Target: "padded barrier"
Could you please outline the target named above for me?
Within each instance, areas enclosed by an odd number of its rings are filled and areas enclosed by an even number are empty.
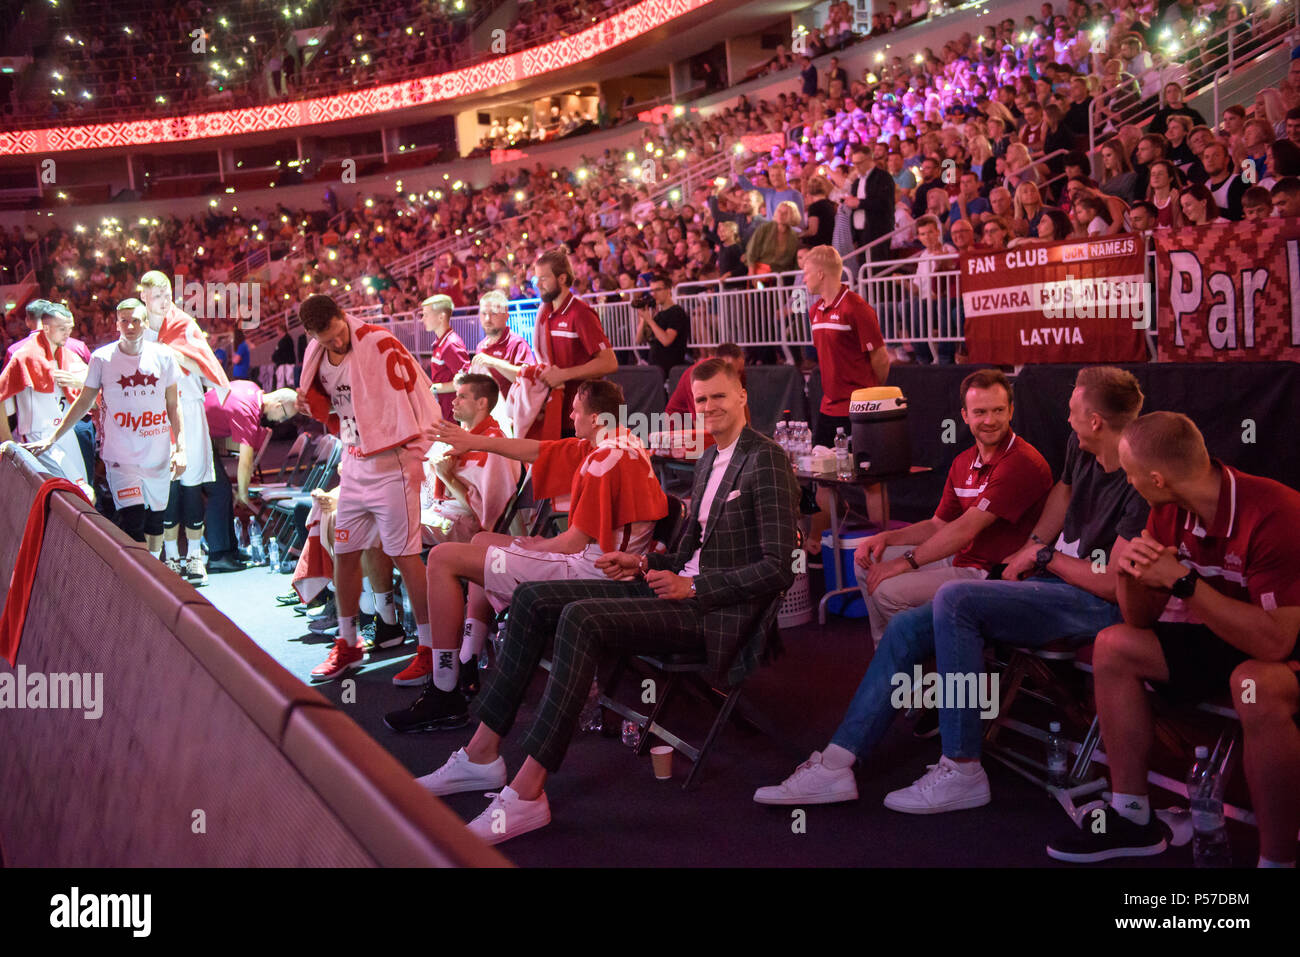
[[[277,866],[502,866],[506,858],[468,834],[461,819],[420,788],[400,764],[326,699],[288,673],[215,608],[75,495],[54,494],[18,663],[27,674],[102,674],[99,718],[86,718],[86,701],[78,708],[6,708],[0,719],[0,845],[7,866]],[[40,480],[30,456],[10,443],[0,455],[0,599],[7,595],[19,539]],[[15,670],[0,660],[0,675]]]

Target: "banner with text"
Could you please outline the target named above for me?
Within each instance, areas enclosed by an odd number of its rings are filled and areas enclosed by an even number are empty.
[[[1157,266],[1162,310],[1158,340],[1159,358],[1163,361],[1209,361],[1300,360],[1300,219],[1293,218],[1192,227],[1156,233]]]
[[[1149,358],[1144,336],[1150,325],[1151,291],[1145,277],[1145,248],[1141,239],[1130,234],[1020,246],[1015,249],[961,256],[961,284],[967,349],[971,362],[1003,364],[1070,362],[1133,362]]]

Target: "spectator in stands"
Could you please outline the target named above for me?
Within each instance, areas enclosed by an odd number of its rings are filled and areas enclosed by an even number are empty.
[[[1231,164],[1231,159],[1228,148],[1216,140],[1207,146],[1200,156],[1207,177],[1205,185],[1211,193],[1223,216],[1231,221],[1237,221],[1243,218],[1242,199],[1247,187]]]
[[[1242,133],[1239,163],[1249,162],[1253,164],[1257,181],[1261,181],[1270,174],[1267,162],[1267,149],[1274,139],[1272,127],[1267,121],[1259,118],[1252,118],[1245,123]]]
[[[958,266],[955,259],[956,249],[943,241],[940,223],[934,216],[926,216],[916,221],[916,232],[922,248],[914,254],[915,270],[910,282],[916,295],[904,300],[901,306],[905,327],[926,335],[945,336],[958,313],[958,304],[954,295],[955,283],[950,276],[936,277],[936,273],[949,273]],[[950,364],[955,356],[956,347],[954,342],[938,342],[938,359],[927,341],[915,341],[909,344],[910,353],[905,358],[909,361]]]
[[[950,231],[950,238],[955,251],[960,254],[976,251],[975,244],[975,233],[970,221],[965,219],[958,219],[951,224]]]
[[[1164,89],[1165,105],[1157,109],[1147,127],[1148,131],[1152,133],[1165,134],[1167,121],[1170,116],[1177,115],[1188,117],[1192,122],[1190,126],[1205,125],[1206,121],[1202,115],[1184,102],[1184,89],[1178,82],[1170,82],[1165,85]]]
[[[691,330],[689,317],[684,309],[673,301],[673,293],[668,278],[661,273],[650,281],[650,293],[654,300],[655,307],[637,307],[638,324],[636,342],[649,344],[650,364],[662,369],[666,380],[672,368],[684,362],[689,343]]]
[[[747,270],[744,258],[744,250],[739,241],[739,230],[735,222],[727,221],[718,224],[717,231],[719,242],[717,253],[717,270],[720,278],[725,279],[747,275]]]
[[[959,219],[974,221],[983,214],[991,214],[991,207],[988,201],[979,195],[980,182],[975,172],[965,171],[959,177],[959,192],[956,198],[952,200],[950,207],[950,221],[954,222]]]
[[[837,209],[836,204],[828,198],[831,192],[831,185],[824,176],[814,175],[808,180],[806,205],[807,215],[805,227],[800,238],[801,245],[810,248],[820,245],[830,245],[833,240]]]
[[[1038,186],[1033,183],[1026,182],[1021,184],[1016,188],[1014,204],[1014,226],[1018,234],[1031,237],[1039,236],[1039,223],[1047,211],[1042,199]]]
[[[1014,234],[1010,223],[1006,218],[999,216],[994,216],[985,220],[981,233],[981,245],[978,250],[998,251],[1006,249],[1009,241]]]
[[[818,89],[818,73],[810,57],[804,55],[799,58],[801,85],[801,92],[804,97],[811,97],[816,96]]]
[[[755,185],[743,173],[736,176],[736,183],[744,189],[758,192],[764,199],[764,215],[769,219],[774,219],[777,207],[784,202],[794,203],[801,221],[804,214],[803,198],[799,191],[791,186],[787,180],[787,171],[784,163],[774,162],[760,168],[760,175],[765,175],[768,185]]]
[[[1250,186],[1242,195],[1243,220],[1251,222],[1262,222],[1273,216],[1273,201],[1269,190],[1259,186]]]
[[[864,246],[892,232],[895,185],[889,172],[874,161],[867,146],[859,144],[850,149],[853,177],[846,185],[843,203],[851,211],[850,222],[854,249]],[[882,244],[873,248],[871,254],[873,260],[884,259],[885,251]]]
[[[1300,147],[1300,107],[1295,107],[1287,112],[1285,119],[1285,132],[1286,138],[1296,145]]]
[[[1157,209],[1157,226],[1163,228],[1176,228],[1182,225],[1182,212],[1178,200],[1178,174],[1175,166],[1167,160],[1162,159],[1149,164],[1149,185],[1146,199]]]
[[[911,207],[911,214],[914,219],[927,215],[929,192],[936,190],[946,192],[946,187],[941,179],[941,165],[937,156],[927,155],[921,160],[919,168],[921,179],[914,192]]]
[[[1086,193],[1078,196],[1074,203],[1074,219],[1080,236],[1093,236],[1102,235],[1118,230],[1118,224],[1113,224],[1107,204],[1095,196]]]
[[[1184,225],[1196,226],[1225,223],[1230,221],[1219,215],[1219,210],[1212,194],[1204,185],[1192,184],[1184,189],[1178,196]]]
[[[1159,210],[1150,202],[1143,200],[1133,204],[1129,213],[1129,222],[1132,229],[1141,234],[1148,234],[1158,227]]]
[[[1020,242],[1026,243],[1039,242],[1053,242],[1067,239],[1071,236],[1074,227],[1067,214],[1057,209],[1046,209],[1039,221],[1036,240],[1028,239],[1013,241],[1011,245],[1015,246]]]
[[[561,423],[540,423],[550,436],[568,435],[573,426],[570,416],[578,386],[584,380],[598,378],[617,370],[617,359],[595,312],[573,294],[574,274],[566,251],[561,247],[543,253],[536,261],[536,276],[543,304],[537,315],[534,330],[534,352],[538,360],[547,366],[540,376],[541,381],[553,389],[563,386],[564,393]]]
[[[232,331],[231,378],[238,379],[251,379],[251,354],[241,326],[237,323]]]
[[[751,274],[767,272],[782,273],[796,269],[799,236],[796,230],[800,222],[801,216],[794,202],[784,201],[776,208],[774,221],[763,224],[753,235],[746,252],[746,258]]]
[[[681,544],[672,556],[643,555],[630,548],[606,554],[599,562],[611,581],[541,582],[524,585],[515,595],[504,645],[507,655],[474,705],[480,724],[470,742],[421,784],[438,794],[501,788],[498,798],[469,827],[482,839],[497,843],[549,823],[550,811],[544,790],[548,775],[557,772],[575,728],[600,654],[656,651],[703,652],[718,683],[732,685],[756,666],[759,649],[752,637],[765,633],[774,600],[793,579],[789,557],[795,546],[797,489],[785,455],[773,442],[744,426],[745,391],[727,363],[710,360],[694,371],[696,401],[716,442],[715,451],[706,451],[696,468],[691,515]],[[522,744],[528,757],[509,785],[500,747],[532,679],[536,661],[553,638],[552,668],[538,716]]]
[[[932,519],[870,536],[858,548],[856,560],[878,647],[841,723],[825,750],[815,753],[781,784],[756,790],[754,800],[761,804],[794,805],[855,800],[859,795],[851,769],[855,761],[867,759],[898,713],[890,699],[895,675],[910,672],[933,653],[935,636],[931,599],[944,583],[962,580],[982,580],[1020,549],[1038,524],[1052,482],[1050,469],[1040,453],[1011,429],[1012,401],[1010,383],[999,370],[976,370],[962,382],[963,418],[972,429],[977,444],[957,456],[950,469],[941,501]]]
[[[1059,860],[1094,863],[1118,856],[1156,855],[1166,848],[1166,831],[1153,815],[1148,794],[1148,761],[1155,725],[1143,681],[1152,683],[1165,700],[1192,704],[1227,692],[1242,722],[1246,775],[1260,832],[1260,866],[1293,866],[1300,807],[1295,800],[1295,782],[1300,779],[1300,733],[1294,723],[1299,694],[1297,639],[1300,621],[1300,493],[1273,481],[1242,472],[1211,458],[1200,432],[1188,417],[1172,412],[1153,412],[1131,423],[1123,432],[1118,456],[1130,482],[1152,507],[1142,536],[1116,550],[1118,601],[1124,620],[1098,634],[1093,657],[1097,709],[1114,792],[1099,826],[1076,828],[1048,844],[1048,855]]]
[[[275,372],[274,384],[276,389],[296,387],[296,356],[294,342],[288,328],[287,319],[283,325],[284,333],[278,340],[271,359]]]
[[[1287,140],[1276,140],[1267,147],[1266,159],[1269,175],[1260,181],[1258,184],[1269,188],[1279,179],[1290,176],[1300,176],[1300,147]]]
[[[1294,177],[1287,177],[1278,181],[1271,189],[1274,216],[1280,218],[1287,218],[1300,217],[1300,178]]]
[[[1133,374],[1115,367],[1093,366],[1080,370],[1069,403],[1069,435],[1061,478],[1051,490],[1029,538],[1009,557],[999,581],[951,581],[940,586],[933,601],[935,665],[939,675],[977,675],[984,670],[984,642],[997,641],[1034,648],[1067,637],[1089,637],[1122,620],[1117,601],[1114,556],[1140,535],[1148,519],[1148,506],[1120,467],[1118,447],[1122,430],[1139,415],[1144,396]],[[979,707],[941,708],[938,717],[944,747],[939,762],[911,786],[886,795],[885,807],[906,813],[938,813],[981,806],[990,802],[988,779],[980,765],[982,731]]]
[[[469,366],[469,353],[461,337],[452,329],[451,320],[454,306],[451,297],[443,293],[426,298],[421,304],[421,320],[425,330],[434,336],[431,359],[430,379],[444,419],[451,419],[453,397],[457,390],[456,377]]]

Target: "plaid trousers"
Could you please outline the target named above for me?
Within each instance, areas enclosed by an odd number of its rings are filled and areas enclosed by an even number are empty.
[[[524,751],[552,774],[559,770],[591,687],[601,653],[613,651],[635,653],[704,651],[704,615],[695,599],[672,601],[658,598],[644,581],[579,580],[524,583],[514,592],[500,666],[491,673],[473,707],[475,717],[502,738],[509,733],[530,680],[553,635],[552,666],[538,714],[523,740]]]

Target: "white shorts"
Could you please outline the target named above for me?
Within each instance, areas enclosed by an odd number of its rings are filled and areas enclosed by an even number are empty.
[[[598,544],[592,543],[583,552],[570,554],[532,551],[515,545],[505,546],[488,546],[484,565],[484,592],[494,610],[499,613],[510,605],[515,588],[524,582],[590,579],[606,580],[608,576],[594,564],[604,553]]]
[[[204,404],[201,398],[196,402],[182,397],[180,404],[185,445],[186,468],[180,477],[181,485],[194,486],[214,481],[215,471],[211,441]]]
[[[170,467],[166,465],[159,471],[149,471],[134,465],[105,463],[106,476],[116,507],[121,508],[142,505],[153,511],[164,512],[167,506],[172,480]]]
[[[434,545],[446,542],[469,542],[481,529],[477,517],[471,512],[454,507],[448,507],[442,502],[435,501],[431,506],[422,509],[421,518],[423,542],[427,545]]]
[[[422,549],[420,514],[420,489],[424,474],[422,457],[404,449],[387,451],[364,459],[345,446],[340,467],[339,501],[334,532],[334,550],[336,554],[356,552],[379,545],[387,556],[396,557],[420,553]]]

